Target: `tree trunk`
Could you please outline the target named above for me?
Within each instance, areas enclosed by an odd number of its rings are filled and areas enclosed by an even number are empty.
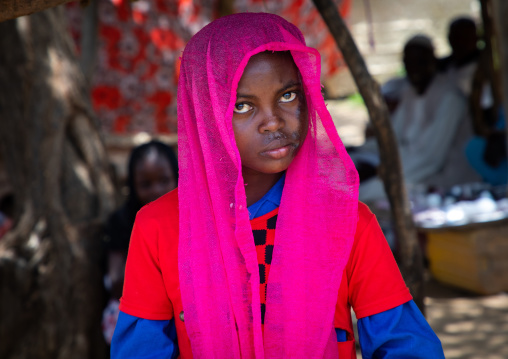
[[[219,0],[217,3],[217,12],[219,17],[225,16],[233,14],[234,10],[234,5],[233,7],[234,0]]]
[[[492,0],[492,6],[491,12],[494,16],[494,22],[496,26],[496,43],[498,47],[501,78],[501,102],[505,111],[505,122],[508,111],[508,26],[504,23],[508,15],[508,3],[504,0]],[[507,142],[508,144],[508,130],[506,130]]]
[[[487,59],[486,64],[481,64],[485,67],[486,77],[490,82],[495,108],[502,102],[502,87],[499,67],[497,63],[500,59],[498,54],[494,53],[499,50],[499,39],[496,39],[496,33],[498,33],[494,27],[493,10],[493,5],[491,0],[480,0],[481,14],[483,25],[483,39],[485,43],[485,47],[483,51],[486,55]]]
[[[312,0],[321,14],[336,42],[351,72],[360,93],[364,99],[379,147],[381,163],[380,173],[391,207],[391,213],[395,226],[395,231],[399,246],[398,259],[400,269],[418,307],[424,312],[423,297],[423,266],[421,253],[404,184],[398,150],[387,107],[383,99],[378,85],[370,75],[363,59],[349,31],[332,0]]]
[[[93,74],[95,69],[98,47],[98,30],[99,26],[98,5],[99,0],[90,0],[87,6],[83,10],[83,17],[81,29],[81,46],[80,65],[86,81],[87,85],[91,84]]]
[[[100,329],[101,310],[103,305],[100,262],[101,246],[101,224],[105,217],[113,208],[113,187],[110,178],[104,145],[90,108],[87,89],[66,26],[62,8],[55,8],[40,13],[0,23],[0,147],[14,191],[16,212],[15,226],[0,243],[0,358],[103,358],[108,354]]]

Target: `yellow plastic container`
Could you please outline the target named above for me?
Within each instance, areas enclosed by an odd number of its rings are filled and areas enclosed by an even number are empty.
[[[493,294],[508,290],[508,219],[500,221],[429,230],[425,229],[427,240],[427,256],[429,260],[431,273],[439,281],[482,294]]]

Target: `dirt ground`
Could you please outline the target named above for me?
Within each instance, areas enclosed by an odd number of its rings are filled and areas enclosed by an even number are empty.
[[[438,282],[427,274],[426,287],[426,296],[425,300],[427,320],[441,341],[446,359],[508,359],[508,293],[486,296],[478,295]],[[357,355],[358,359],[362,358],[359,348],[357,348]]]
[[[430,277],[427,282],[425,303],[427,320],[442,342],[446,358],[451,359],[508,359],[508,293],[487,296],[477,295],[440,283]]]

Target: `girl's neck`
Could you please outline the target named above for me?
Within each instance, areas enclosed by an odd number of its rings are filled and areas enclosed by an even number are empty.
[[[255,203],[261,199],[277,182],[282,176],[284,172],[269,174],[258,173],[252,174],[246,173],[247,171],[243,170],[243,175],[245,186],[245,191],[247,199],[247,207]]]

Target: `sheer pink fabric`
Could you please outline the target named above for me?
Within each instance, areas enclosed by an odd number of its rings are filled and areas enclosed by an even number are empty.
[[[195,358],[317,358],[338,356],[333,320],[341,276],[348,259],[356,228],[358,187],[357,173],[337,133],[321,95],[320,74],[320,57],[316,50],[306,47],[301,33],[296,27],[275,14],[246,13],[228,16],[212,22],[193,37],[186,47],[182,58],[178,92],[179,148],[180,181],[178,186],[180,214],[179,272],[186,327]],[[248,215],[241,163],[232,128],[232,117],[238,82],[250,57],[260,51],[290,51],[302,76],[309,115],[309,133],[288,170],[278,217],[274,253],[268,281],[264,336],[261,327],[258,261]]]

